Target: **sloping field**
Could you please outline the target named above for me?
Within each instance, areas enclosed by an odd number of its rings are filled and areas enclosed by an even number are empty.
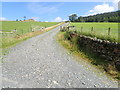
[[[36,28],[37,29],[39,30],[41,27],[49,27],[58,23],[54,22],[26,22],[12,21],[2,21],[2,30],[5,32],[10,32],[11,30],[15,30],[16,29],[19,34],[30,32],[31,30]]]
[[[11,21],[4,21],[0,22],[1,24],[2,22],[2,27],[0,27],[1,29],[0,34],[0,38],[2,38],[2,40],[0,41],[2,44],[1,46],[0,44],[0,48],[3,47],[1,48],[5,48],[15,44],[26,39],[39,34],[43,32],[44,32],[45,28],[53,26],[56,27],[53,25],[59,24],[56,22],[27,22]]]

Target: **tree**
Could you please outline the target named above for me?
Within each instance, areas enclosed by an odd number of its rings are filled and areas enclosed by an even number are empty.
[[[83,22],[84,22],[83,16],[82,18],[81,15],[78,19],[78,21]]]
[[[70,21],[76,22],[76,21],[79,22],[120,22],[120,10],[117,10],[119,11],[105,13],[95,15],[91,16],[80,17],[82,16],[78,17],[75,21],[74,20],[73,20],[71,15],[68,17],[70,17]]]
[[[77,18],[77,14],[72,14],[69,16],[69,20],[72,22],[74,22]]]
[[[15,20],[18,21],[18,19]]]
[[[24,16],[24,22],[26,20],[26,16]]]

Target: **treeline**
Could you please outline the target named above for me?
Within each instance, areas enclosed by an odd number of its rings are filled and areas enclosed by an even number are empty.
[[[81,16],[77,18],[74,22],[120,22],[120,10],[117,10],[119,11],[106,13],[94,15],[93,16],[81,17]]]

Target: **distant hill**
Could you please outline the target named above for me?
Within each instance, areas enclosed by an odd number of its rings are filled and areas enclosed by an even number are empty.
[[[118,11],[106,13],[99,14],[91,16],[81,17],[81,16],[76,19],[75,22],[120,22],[120,10],[118,10]]]

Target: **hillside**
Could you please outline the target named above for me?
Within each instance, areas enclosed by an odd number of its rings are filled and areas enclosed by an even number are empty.
[[[118,11],[112,12],[99,14],[91,16],[81,17],[81,16],[76,19],[75,22],[120,22],[120,17],[119,19],[120,15],[120,10]]]

